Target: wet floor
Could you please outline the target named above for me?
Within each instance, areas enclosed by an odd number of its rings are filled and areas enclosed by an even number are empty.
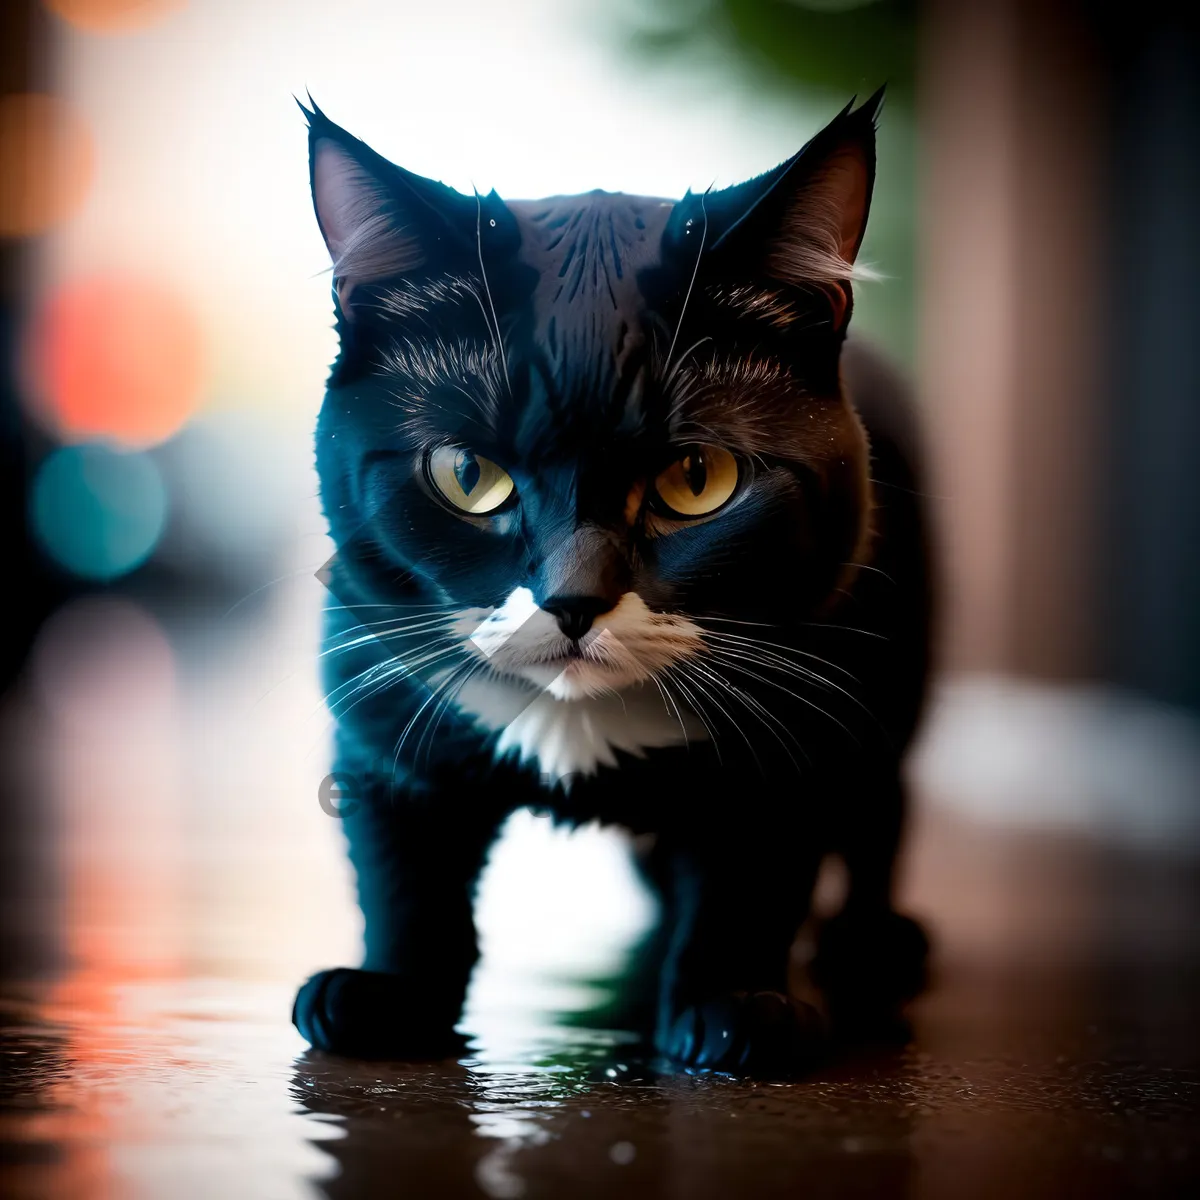
[[[463,1025],[469,1043],[461,1059],[431,1065],[359,1064],[308,1053],[287,1021],[293,988],[310,969],[354,960],[358,932],[336,826],[316,802],[321,756],[295,752],[319,699],[283,683],[287,656],[235,643],[181,653],[137,612],[109,613],[105,643],[94,655],[42,656],[26,697],[6,714],[7,746],[24,748],[43,816],[19,830],[23,930],[47,961],[2,987],[3,1071],[0,1087],[0,1194],[14,1198],[468,1196],[498,1197],[649,1196],[1037,1197],[1200,1194],[1200,880],[1194,859],[1162,850],[1120,849],[1067,834],[983,826],[930,799],[920,807],[905,873],[906,907],[926,920],[936,939],[934,988],[913,1007],[909,1044],[860,1049],[788,1085],[634,1071],[621,1034],[577,1024],[603,996],[598,984],[647,917],[614,837],[554,834],[531,818],[516,821],[485,877],[481,923],[485,953]]]
[[[941,935],[937,986],[915,1009],[909,1046],[861,1050],[798,1083],[766,1084],[687,1076],[612,1080],[623,1058],[620,1036],[557,1024],[553,1013],[578,1002],[570,984],[513,980],[473,1005],[464,1027],[473,1040],[461,1060],[429,1065],[357,1064],[306,1052],[286,1021],[292,982],[192,976],[114,980],[68,974],[53,985],[9,987],[5,1004],[4,1109],[0,1124],[6,1195],[16,1197],[568,1196],[617,1194],[679,1196],[1083,1196],[1184,1194],[1200,1180],[1200,973],[1178,953],[1193,937],[1181,920],[1196,899],[1191,871],[1154,862],[1115,860],[1072,844],[1036,845],[944,821],[924,833],[925,852],[955,850],[957,867],[919,897]],[[1105,883],[1105,905],[1087,920],[1069,898],[1086,877]],[[977,919],[1007,880],[1019,895],[1003,923]],[[973,875],[974,899],[955,893]]]

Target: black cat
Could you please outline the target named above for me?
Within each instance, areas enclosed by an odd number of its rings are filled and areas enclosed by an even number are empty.
[[[891,1013],[922,985],[926,938],[891,906],[892,874],[906,806],[900,768],[922,704],[928,666],[929,574],[909,409],[902,390],[879,361],[845,339],[874,176],[877,97],[842,112],[792,159],[746,184],[671,201],[605,193],[506,203],[495,194],[466,196],[397,167],[308,108],[315,213],[332,257],[339,351],[318,425],[317,461],[325,510],[338,551],[325,576],[333,594],[323,660],[337,731],[336,769],[357,783],[344,820],[367,928],[364,968],[322,971],[300,989],[293,1020],[313,1046],[355,1056],[422,1057],[449,1053],[477,948],[471,910],[475,883],[499,825],[522,805],[573,823],[597,819],[655,836],[640,866],[661,900],[659,991],[646,1032],[657,1052],[687,1067],[770,1072],[801,1070],[821,1047],[822,1017],[787,994],[787,959],[824,855],[842,855],[851,881],[844,910],[824,926],[813,970],[835,1017]]]

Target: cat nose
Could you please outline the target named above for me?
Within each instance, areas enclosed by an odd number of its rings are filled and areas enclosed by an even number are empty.
[[[540,607],[554,616],[562,632],[567,636],[576,641],[583,637],[591,627],[595,619],[613,607],[610,601],[601,597],[586,595],[557,595],[544,600]]]

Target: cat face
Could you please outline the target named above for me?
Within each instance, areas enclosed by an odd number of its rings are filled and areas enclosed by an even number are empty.
[[[566,702],[628,689],[703,658],[712,622],[755,622],[783,629],[812,619],[862,552],[869,522],[866,436],[840,386],[838,364],[873,180],[876,97],[857,110],[848,108],[793,158],[748,184],[673,201],[604,193],[505,204],[496,194],[468,197],[392,165],[316,111],[309,112],[312,186],[317,217],[333,261],[335,310],[341,345],[318,428],[317,455],[324,504],[339,551],[349,551],[366,596],[383,605],[414,596],[453,614],[453,636],[494,675]]]

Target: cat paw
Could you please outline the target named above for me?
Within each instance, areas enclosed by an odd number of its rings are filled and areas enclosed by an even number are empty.
[[[768,1077],[788,1077],[808,1071],[823,1058],[828,1044],[823,1020],[813,1007],[774,991],[750,993],[732,993],[686,1008],[656,1041],[657,1049],[674,1063],[691,1069]]]
[[[897,1032],[905,1027],[898,1014],[902,1005],[923,990],[927,983],[930,943],[919,923],[890,909],[871,912],[844,911],[826,922],[819,931],[816,952],[811,969],[812,980],[824,991],[834,1023],[846,1030],[893,1027]]]
[[[314,1049],[360,1059],[431,1060],[450,1056],[460,1051],[466,1042],[453,1028],[457,1014],[436,1011],[434,1006],[423,1000],[418,987],[402,976],[372,971],[338,968],[315,973],[298,991],[292,1013],[293,1024]]]

